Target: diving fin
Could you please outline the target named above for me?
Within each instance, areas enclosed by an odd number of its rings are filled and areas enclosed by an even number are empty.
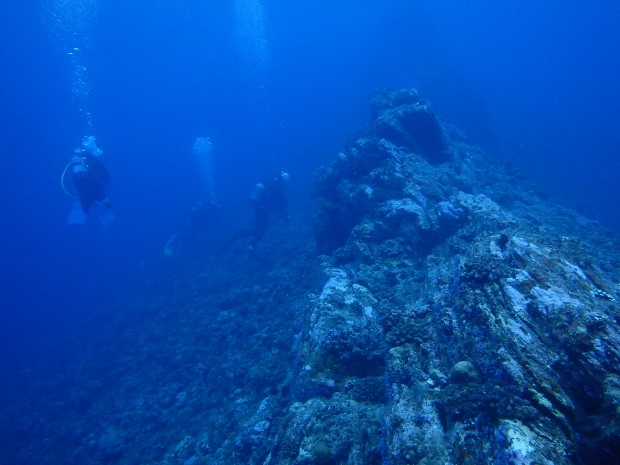
[[[71,225],[78,224],[83,226],[86,222],[86,216],[83,210],[78,198],[73,198],[71,209],[68,216],[68,224]]]
[[[111,224],[115,220],[115,216],[111,209],[107,207],[101,202],[94,202],[93,206],[100,221],[104,230],[107,230]]]
[[[178,237],[177,234],[173,234],[172,236],[166,244],[164,250],[164,254],[168,256],[172,256],[176,255],[177,252],[176,247],[178,240],[177,242]]]

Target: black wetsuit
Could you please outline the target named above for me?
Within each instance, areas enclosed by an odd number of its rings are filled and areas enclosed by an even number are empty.
[[[80,203],[84,213],[88,212],[93,203],[100,201],[108,201],[108,192],[107,187],[110,181],[110,176],[108,171],[104,164],[96,157],[89,155],[80,155],[83,161],[74,165],[73,170],[73,183],[79,195]]]
[[[240,234],[243,236],[252,236],[252,246],[256,246],[264,235],[267,229],[271,215],[277,212],[284,221],[289,221],[288,208],[288,202],[285,195],[285,181],[278,177],[263,185],[265,190],[256,190],[250,201],[255,210],[254,229]]]
[[[182,244],[186,245],[193,241],[196,236],[202,231],[207,229],[215,224],[219,215],[219,207],[214,201],[198,201],[192,208],[191,215],[184,230],[179,235]]]

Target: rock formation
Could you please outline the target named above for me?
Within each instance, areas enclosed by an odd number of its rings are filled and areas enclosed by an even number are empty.
[[[506,175],[503,169],[463,141],[453,129],[440,123],[414,91],[382,91],[373,104],[375,119],[367,133],[356,139],[331,164],[317,171],[315,192],[321,203],[318,232],[319,243],[329,255],[322,263],[329,279],[310,309],[300,353],[302,367],[292,423],[314,410],[313,418],[327,416],[334,426],[358,415],[357,427],[325,431],[325,422],[309,422],[298,437],[299,449],[277,456],[282,463],[315,463],[312,452],[317,444],[330,449],[336,463],[445,464],[476,464],[483,463],[534,464],[609,463],[620,454],[620,315],[616,300],[619,279],[617,241],[596,225],[544,201]],[[398,119],[403,115],[422,123],[405,125]]]

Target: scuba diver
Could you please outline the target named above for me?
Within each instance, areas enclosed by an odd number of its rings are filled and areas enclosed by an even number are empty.
[[[250,198],[250,205],[255,209],[254,220],[254,226],[252,230],[243,231],[236,236],[239,237],[252,237],[249,249],[253,250],[266,233],[271,215],[277,213],[283,221],[287,222],[291,221],[288,212],[288,202],[285,194],[289,179],[289,173],[282,171],[265,183],[261,182],[257,183]]]
[[[197,170],[201,177],[203,186],[205,193],[205,200],[200,200],[193,205],[190,215],[183,229],[178,233],[173,234],[166,244],[164,249],[164,253],[169,256],[176,256],[203,231],[205,231],[215,224],[219,218],[220,207],[216,202],[216,198],[214,190],[213,169],[213,159],[212,157],[213,145],[209,138],[198,137],[195,141],[192,150],[194,160]]]
[[[104,228],[108,227],[114,219],[114,215],[110,209],[111,205],[108,186],[110,179],[110,175],[101,158],[103,152],[96,146],[95,136],[84,137],[81,147],[75,149],[74,155],[63,171],[61,182],[63,189],[74,201],[68,219],[68,224],[85,224],[87,214],[91,209],[95,210]],[[71,194],[65,185],[65,179],[68,172],[71,172],[72,182],[77,195]]]
[[[177,255],[198,236],[200,232],[206,230],[216,222],[219,216],[220,206],[213,201],[198,201],[193,205],[190,216],[184,229],[179,233],[174,233],[167,243],[164,249],[164,253],[169,256],[173,256]]]

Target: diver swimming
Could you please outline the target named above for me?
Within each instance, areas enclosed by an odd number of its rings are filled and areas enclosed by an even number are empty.
[[[213,174],[213,144],[209,137],[198,137],[193,144],[192,151],[195,165],[201,177],[203,192],[203,198],[195,202],[192,207],[191,212],[182,229],[178,232],[173,234],[164,247],[164,253],[168,256],[176,256],[190,244],[199,235],[210,231],[219,219],[220,207],[216,201]]]
[[[110,174],[101,158],[103,153],[96,145],[96,140],[94,136],[88,136],[83,139],[81,146],[75,149],[74,154],[62,173],[61,180],[61,185],[66,194],[74,200],[68,219],[68,224],[85,224],[88,212],[94,209],[103,227],[107,229],[114,219],[114,215],[111,210],[111,203],[109,199],[109,190]],[[66,187],[66,177],[70,172],[74,193]]]

